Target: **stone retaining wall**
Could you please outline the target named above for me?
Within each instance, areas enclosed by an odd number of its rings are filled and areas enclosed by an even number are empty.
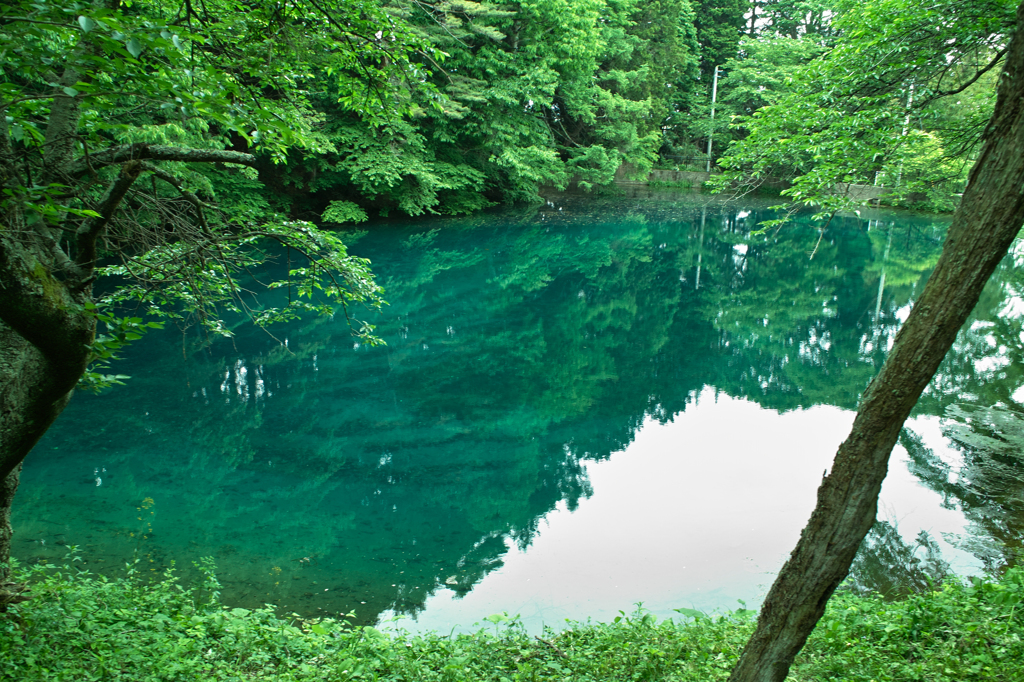
[[[869,185],[837,183],[834,192],[838,195],[844,195],[855,201],[866,203],[869,202],[876,202],[884,196],[891,193],[891,188]]]
[[[654,182],[662,183],[687,184],[697,187],[708,181],[710,174],[706,172],[692,171],[654,170],[650,171],[646,179],[631,179],[635,172],[631,165],[625,164],[616,171],[614,184],[630,185],[641,184],[645,185]]]
[[[656,170],[650,171],[646,179],[630,179],[634,169],[628,165],[622,165],[615,174],[615,185],[632,186],[646,186],[652,183],[676,184],[681,186],[688,185],[694,188],[699,188],[710,179],[709,172],[695,171]],[[835,193],[849,196],[852,200],[862,203],[876,203],[883,197],[892,192],[891,188],[869,185],[838,183],[835,187]],[[781,179],[769,180],[764,181],[763,186],[775,189],[784,189],[789,187],[789,182]]]

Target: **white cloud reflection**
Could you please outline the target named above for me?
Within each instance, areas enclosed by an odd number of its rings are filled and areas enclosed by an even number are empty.
[[[854,413],[826,405],[781,414],[745,400],[715,394],[706,387],[697,403],[666,426],[648,420],[629,447],[603,462],[589,463],[588,471],[595,493],[571,513],[562,505],[548,515],[532,545],[522,551],[509,541],[503,567],[489,574],[462,600],[445,588],[430,597],[417,621],[402,620],[397,624],[408,629],[472,629],[472,624],[495,612],[518,613],[533,632],[544,623],[557,627],[567,618],[609,620],[639,600],[660,617],[673,617],[672,608],[691,607],[709,611],[736,608],[738,598],[757,605],[797,540],[815,502],[816,490],[837,448],[851,426]],[[897,446],[882,493],[880,516],[896,520],[904,537],[911,541],[921,529],[930,531],[959,572],[976,571],[976,561],[941,541],[941,532],[964,532],[964,519],[959,512],[942,508],[940,496],[922,485],[906,468],[906,452]],[[939,431],[939,420],[924,418],[910,425],[941,456],[951,456]]]

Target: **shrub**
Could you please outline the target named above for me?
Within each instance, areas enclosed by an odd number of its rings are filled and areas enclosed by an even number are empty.
[[[703,682],[726,679],[753,627],[751,610],[711,616],[680,608],[681,620],[660,620],[640,607],[607,623],[567,622],[564,629],[531,636],[517,619],[503,614],[487,617],[488,625],[475,633],[453,635],[383,632],[371,627],[353,627],[342,621],[279,615],[271,607],[249,610],[220,605],[219,586],[209,561],[198,564],[204,579],[190,587],[182,586],[172,570],[149,582],[131,564],[125,578],[109,579],[75,568],[73,554],[71,567],[36,566],[18,573],[31,584],[32,600],[13,606],[0,619],[0,670],[8,680],[120,680],[136,682],[183,680],[361,680],[433,682],[488,681],[498,682],[691,680]],[[938,589],[893,602],[846,592],[838,593],[792,670],[789,681],[1011,681],[1024,679],[1020,664],[1024,657],[1024,572],[1013,569],[997,581],[951,579]]]

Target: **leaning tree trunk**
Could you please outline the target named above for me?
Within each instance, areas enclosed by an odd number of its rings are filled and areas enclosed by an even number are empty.
[[[887,471],[888,461],[903,424],[977,302],[985,284],[1024,223],[1024,1],[1017,9],[1017,29],[1009,47],[994,112],[986,130],[981,154],[971,172],[967,188],[949,230],[941,256],[921,296],[897,336],[883,368],[865,391],[849,437],[839,448],[830,473],[818,489],[817,504],[799,542],[773,584],[760,611],[757,626],[730,678],[730,682],[782,682],[798,652],[823,614],[828,599],[847,574],[860,545],[875,520],[879,492]]]
[[[89,286],[74,291],[52,274],[51,268],[37,257],[38,250],[25,247],[34,239],[43,244],[45,236],[23,232],[14,239],[0,231],[0,609],[11,596],[7,589],[12,532],[10,514],[22,461],[67,405],[76,384],[86,369],[95,332],[95,318],[82,307],[90,295]]]
[[[4,601],[3,583],[7,581],[11,542],[10,509],[17,486],[22,461],[65,408],[78,381],[87,369],[96,328],[96,317],[84,307],[92,298],[98,239],[142,168],[139,160],[125,160],[118,175],[97,204],[98,213],[72,230],[59,229],[47,220],[28,221],[22,201],[5,201],[0,219],[0,608]],[[81,114],[78,97],[56,97],[51,105],[40,183],[73,181],[76,132]],[[15,198],[28,175],[25,164],[12,149],[6,120],[0,115],[0,178]],[[81,75],[72,67],[65,69],[60,84],[76,83]],[[148,146],[129,146],[130,151],[144,157],[154,155]]]
[[[21,200],[0,201],[4,213],[0,214],[0,604],[2,608],[11,540],[10,510],[22,461],[67,405],[74,388],[87,369],[96,332],[96,316],[85,307],[91,302],[99,242],[128,192],[143,171],[158,172],[148,161],[223,162],[255,166],[255,158],[247,153],[141,144],[116,146],[76,161],[74,154],[80,110],[76,97],[56,97],[51,106],[40,182],[74,182],[101,167],[120,165],[120,170],[103,194],[91,205],[96,211],[88,219],[57,227],[42,219],[30,225]],[[6,120],[0,115],[0,186],[17,197],[29,173],[11,148]],[[61,82],[77,83],[79,77],[76,70],[67,68]]]
[[[0,187],[8,197],[0,200],[0,608],[3,603],[3,583],[7,580],[11,541],[10,510],[22,461],[64,409],[90,361],[97,317],[89,310],[99,248],[108,227],[140,174],[147,171],[176,187],[186,198],[190,195],[171,174],[165,173],[151,163],[165,161],[239,164],[254,167],[257,159],[248,153],[138,143],[112,146],[75,157],[83,138],[79,132],[85,94],[70,95],[68,91],[95,76],[95,58],[103,52],[91,42],[96,34],[83,33],[78,44],[68,54],[67,64],[53,86],[40,160],[32,147],[14,147],[7,119],[0,110]],[[55,185],[65,185],[69,196],[93,211],[89,216],[72,217],[35,213],[27,187]],[[101,195],[90,190],[100,178],[98,170],[119,165],[120,170]]]

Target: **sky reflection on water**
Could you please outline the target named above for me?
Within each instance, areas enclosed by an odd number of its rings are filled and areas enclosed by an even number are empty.
[[[631,445],[605,461],[588,464],[587,472],[595,493],[571,512],[562,505],[546,516],[537,537],[525,552],[511,543],[502,567],[489,574],[464,598],[444,588],[430,597],[418,619],[398,618],[391,626],[415,631],[448,629],[455,623],[467,630],[493,613],[518,614],[531,631],[570,620],[609,620],[638,602],[660,617],[679,617],[672,609],[687,607],[710,613],[759,604],[796,541],[814,505],[817,486],[853,421],[853,412],[825,405],[781,414],[746,400],[720,395],[707,386],[691,407],[669,424],[646,421]],[[880,517],[894,521],[909,542],[923,529],[938,539],[945,557],[959,574],[977,573],[981,567],[975,558],[944,541],[941,533],[964,533],[966,521],[958,511],[941,507],[941,495],[927,488],[907,470],[906,452],[898,445],[880,499]],[[909,425],[940,448],[945,443],[934,419],[918,418]]]
[[[356,254],[370,257],[391,304],[375,322],[387,346],[373,349],[354,342],[342,317],[297,321],[267,333],[238,324],[235,338],[212,343],[169,329],[135,348],[116,371],[132,375],[129,385],[100,396],[78,396],[29,459],[15,506],[15,555],[27,560],[59,557],[67,545],[80,545],[89,568],[115,574],[135,556],[156,575],[173,561],[187,574],[198,557],[213,556],[231,605],[272,604],[308,615],[356,612],[360,623],[394,612],[418,616],[417,627],[448,629],[498,611],[519,611],[533,628],[567,618],[607,618],[639,601],[664,616],[677,607],[720,609],[755,603],[792,547],[814,502],[816,486],[848,428],[858,395],[879,366],[905,312],[937,258],[945,221],[883,213],[837,218],[825,235],[805,218],[772,236],[750,232],[771,213],[761,204],[730,208],[692,195],[659,200],[581,201],[458,220],[382,223],[349,239]],[[986,367],[984,358],[1013,341],[990,343],[984,324],[952,353],[913,425],[936,454],[948,451],[937,417],[962,395],[1000,390],[1012,395],[1024,382],[1015,365]],[[895,460],[882,497],[905,537],[963,531],[964,520]],[[974,570],[968,556],[946,545],[955,569]],[[986,309],[1000,309],[998,290]]]

